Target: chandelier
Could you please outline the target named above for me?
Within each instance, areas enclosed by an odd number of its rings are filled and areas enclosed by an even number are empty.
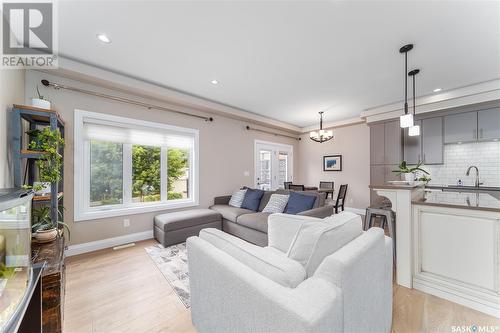
[[[310,139],[316,142],[322,143],[331,140],[333,137],[333,131],[331,130],[323,130],[323,113],[325,112],[319,112],[320,116],[320,126],[318,131],[311,131],[310,134]]]

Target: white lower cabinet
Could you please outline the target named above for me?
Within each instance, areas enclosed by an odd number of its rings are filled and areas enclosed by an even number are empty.
[[[420,290],[478,310],[500,318],[500,213],[496,212],[423,205],[413,205],[413,287]]]

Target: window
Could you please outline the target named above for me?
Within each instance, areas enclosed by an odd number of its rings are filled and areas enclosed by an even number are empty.
[[[198,132],[197,130],[84,111],[75,110],[75,221],[92,219],[198,205],[197,170]]]

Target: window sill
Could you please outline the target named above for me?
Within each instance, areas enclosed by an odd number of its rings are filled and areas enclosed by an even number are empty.
[[[192,200],[180,200],[176,202],[161,203],[137,207],[126,207],[110,209],[91,210],[82,212],[75,212],[74,219],[75,222],[81,222],[98,219],[137,214],[147,213],[166,210],[170,210],[182,208],[193,207],[198,206],[199,202]]]

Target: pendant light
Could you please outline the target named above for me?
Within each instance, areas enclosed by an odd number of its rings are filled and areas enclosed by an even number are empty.
[[[416,98],[415,77],[419,72],[421,70],[417,69],[414,69],[408,73],[408,76],[411,76],[413,84],[412,83],[413,97],[413,116],[417,115],[416,114],[416,101],[415,103]],[[411,136],[419,136],[420,134],[420,126],[414,124],[413,126],[409,127],[408,131],[408,135]]]
[[[331,130],[323,130],[323,113],[325,112],[319,112],[320,116],[320,126],[318,131],[311,131],[310,134],[310,139],[316,142],[322,143],[332,139],[333,137],[333,131]]]
[[[407,44],[400,48],[399,52],[404,53],[405,59],[405,69],[404,76],[405,84],[404,82],[405,95],[404,110],[405,114],[401,116],[400,117],[400,127],[403,128],[408,128],[414,125],[413,120],[413,115],[410,113],[408,113],[407,92],[407,75],[408,71],[407,58],[407,53],[411,50],[413,49],[413,44]]]

